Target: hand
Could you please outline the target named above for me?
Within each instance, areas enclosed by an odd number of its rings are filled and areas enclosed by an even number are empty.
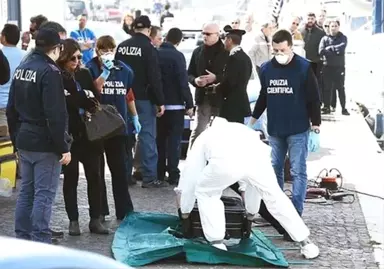
[[[186,110],[186,114],[192,119],[194,114],[194,110],[195,109],[191,108]]]
[[[114,65],[113,61],[109,60],[105,60],[107,61],[103,61],[103,69],[111,70],[114,66]]]
[[[209,71],[210,70],[205,70],[208,74],[209,75],[200,76],[207,81],[207,84],[212,83],[216,81],[216,75]]]
[[[203,87],[207,85],[207,81],[201,77],[199,77],[195,79],[195,84],[199,87]]]
[[[314,131],[310,131],[309,137],[308,140],[308,151],[311,152],[317,152],[319,150],[320,146],[320,134],[315,133]]]
[[[251,117],[248,122],[247,125],[249,128],[253,129],[253,127],[257,121],[258,120],[253,117]]]
[[[70,163],[71,159],[71,153],[69,152],[65,153],[62,154],[62,159],[60,161],[61,164],[64,165],[68,165]]]
[[[160,106],[157,106],[158,112],[156,115],[157,117],[161,117],[164,113],[165,109],[164,105]]]
[[[132,116],[132,122],[134,126],[136,134],[139,134],[141,130],[142,127],[139,121],[139,119],[138,115],[134,115],[136,116]]]

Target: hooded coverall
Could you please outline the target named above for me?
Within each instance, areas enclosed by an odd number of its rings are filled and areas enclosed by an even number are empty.
[[[258,133],[242,124],[229,122],[222,118],[216,117],[209,128],[202,133],[196,140],[187,158],[178,186],[175,190],[180,196],[180,209],[182,214],[189,214],[192,210],[197,199],[202,228],[206,239],[210,242],[218,242],[224,239],[226,227],[224,204],[220,199],[224,190],[240,180],[242,189],[245,189],[245,205],[247,213],[253,215],[258,213],[261,200],[265,202],[268,211],[277,219],[294,241],[300,242],[309,237],[310,232],[298,214],[290,200],[279,187],[270,159],[271,149],[261,141]]]

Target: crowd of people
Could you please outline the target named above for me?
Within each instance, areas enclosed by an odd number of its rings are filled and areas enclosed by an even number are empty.
[[[135,209],[127,187],[141,180],[143,188],[159,188],[174,184],[180,196],[180,214],[185,220],[192,209],[192,199],[206,205],[199,213],[207,220],[202,223],[205,237],[219,248],[223,249],[224,231],[225,219],[219,218],[214,222],[208,215],[217,210],[224,213],[220,199],[223,189],[230,186],[245,198],[251,194],[257,197],[245,201],[247,207],[257,205],[248,212],[253,217],[257,212],[266,218],[286,239],[301,242],[302,252],[308,259],[318,256],[318,248],[308,240],[309,232],[301,220],[307,185],[306,162],[308,151],[318,150],[321,119],[321,103],[323,113],[328,114],[336,105],[335,92],[338,91],[343,114],[348,115],[345,105],[344,76],[344,56],[347,39],[339,30],[338,20],[316,20],[315,13],[309,13],[305,26],[300,32],[298,28],[300,18],[295,17],[289,30],[281,29],[273,22],[265,22],[254,39],[249,54],[240,45],[251,29],[241,30],[239,21],[234,21],[223,29],[226,35],[222,39],[219,24],[211,22],[204,24],[202,31],[203,43],[194,50],[188,67],[183,54],[176,49],[183,39],[183,32],[177,28],[170,29],[162,41],[160,27],[153,26],[148,16],[127,17],[123,29],[131,36],[118,45],[110,35],[97,37],[86,27],[87,16],[79,16],[79,29],[73,30],[67,40],[67,31],[59,24],[41,15],[31,18],[30,31],[22,36],[22,50],[16,47],[20,39],[18,26],[8,24],[3,28],[1,41],[4,46],[1,53],[2,84],[8,83],[7,89],[0,92],[1,102],[0,114],[6,114],[10,137],[18,155],[21,177],[15,215],[15,231],[18,238],[50,243],[53,235],[49,227],[52,207],[62,171],[64,175],[63,191],[65,207],[69,220],[69,235],[80,236],[77,190],[79,175],[79,162],[83,164],[87,185],[90,221],[89,228],[92,233],[106,234],[110,232],[103,223],[109,214],[105,180],[105,158],[110,170],[117,220],[121,220]],[[247,169],[240,169],[242,152],[261,147],[248,139],[259,139],[237,125],[249,126],[251,130],[266,109],[268,113],[268,131],[274,174],[265,172],[265,178],[255,175],[260,171],[247,162]],[[125,129],[117,135],[97,141],[89,141],[85,122],[101,105],[113,105],[125,122]],[[182,174],[179,169],[180,149],[185,114],[194,117],[196,128],[192,131],[186,169]],[[287,153],[290,161],[293,182],[292,203],[296,211],[283,205],[284,163]],[[247,87],[252,74],[254,65],[260,80],[261,90],[253,112],[250,108]],[[305,53],[305,58],[295,52],[295,40],[301,40]],[[212,118],[225,121],[229,125],[217,123],[213,138],[205,130],[213,129]],[[243,147],[227,144],[237,141],[239,133],[244,133]],[[196,87],[194,104],[188,84]],[[247,192],[247,186],[255,187],[256,192]],[[224,169],[219,173],[220,167],[233,167],[234,171]],[[292,226],[303,227],[299,234]],[[263,181],[272,181],[277,184],[267,185]],[[219,140],[215,138],[227,130]],[[245,125],[245,118],[250,117],[250,121]],[[228,130],[238,130],[238,135]],[[224,176],[229,180],[219,182]]]

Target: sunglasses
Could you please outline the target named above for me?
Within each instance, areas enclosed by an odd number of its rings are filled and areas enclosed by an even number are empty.
[[[71,61],[75,62],[76,60],[81,61],[83,57],[81,56],[83,55],[76,55],[78,56],[73,56],[70,58],[70,62]]]
[[[212,33],[202,32],[202,35],[209,36],[216,34],[217,33]]]
[[[293,22],[292,25],[300,26],[299,25],[299,23]]]

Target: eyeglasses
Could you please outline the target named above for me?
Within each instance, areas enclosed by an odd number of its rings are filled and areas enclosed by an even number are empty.
[[[202,32],[202,35],[209,36],[217,34],[218,33],[214,33]]]
[[[70,58],[70,62],[71,61],[75,62],[76,60],[81,61],[82,59],[82,55],[76,55],[78,56],[73,56]]]
[[[299,23],[293,22],[292,25],[300,26],[299,25]]]
[[[328,28],[330,26],[328,25],[324,25],[324,28]]]
[[[239,24],[239,22],[237,21],[235,21],[230,24]]]

